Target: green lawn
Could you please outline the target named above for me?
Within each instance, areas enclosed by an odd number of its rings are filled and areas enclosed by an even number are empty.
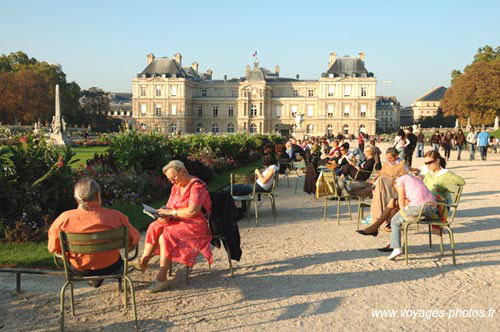
[[[500,139],[500,129],[497,129],[497,130],[490,132],[490,135]]]
[[[73,168],[78,168],[81,166],[85,166],[85,162],[89,159],[92,159],[96,153],[103,153],[109,148],[105,146],[103,147],[79,147],[73,148],[73,150],[76,154],[75,155],[72,159],[72,161],[77,160],[79,160],[70,166]]]
[[[24,243],[20,244],[10,243],[0,243],[0,266],[19,267],[35,267],[54,268],[52,257],[47,250],[47,243]],[[142,205],[116,205],[112,207],[118,210],[128,216],[131,223],[138,229],[142,231],[146,230],[152,219],[142,212]],[[236,170],[229,171],[215,177],[208,185],[209,191],[216,191],[229,186],[229,173],[249,173],[261,165],[260,159]],[[103,152],[104,148],[77,148],[81,150],[77,156],[81,153],[87,153],[88,150],[95,149],[93,153],[98,152]],[[166,203],[166,198],[149,204],[154,207],[157,208]]]

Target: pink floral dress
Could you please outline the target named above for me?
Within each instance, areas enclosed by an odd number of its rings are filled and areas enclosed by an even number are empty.
[[[163,234],[166,250],[166,257],[171,259],[176,262],[189,266],[193,266],[197,257],[200,253],[212,264],[212,253],[210,247],[211,236],[208,224],[204,214],[200,211],[195,217],[189,218],[175,218],[167,224],[157,220],[149,225],[146,236],[146,243],[154,244],[159,241],[159,237]],[[176,185],[173,186],[167,205],[168,209],[176,209],[185,208],[191,205],[202,205],[208,213],[211,213],[211,205],[210,196],[206,188],[206,184],[197,178],[193,177],[187,185],[185,192],[181,197],[180,192],[180,187]],[[154,253],[159,255],[159,248]]]

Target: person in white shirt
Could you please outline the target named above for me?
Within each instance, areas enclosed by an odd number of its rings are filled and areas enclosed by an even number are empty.
[[[474,128],[472,127],[469,132],[466,139],[467,143],[469,146],[470,161],[475,159],[475,153],[477,141],[477,135],[475,132]]]

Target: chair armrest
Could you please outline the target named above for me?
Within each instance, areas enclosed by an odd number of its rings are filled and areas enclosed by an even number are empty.
[[[408,220],[405,217],[404,219],[404,223],[408,224],[417,223],[425,219],[425,216],[422,216],[422,213],[424,209],[426,206],[434,205],[437,203],[435,202],[426,202],[421,208],[418,215],[415,217],[409,217],[412,219]]]

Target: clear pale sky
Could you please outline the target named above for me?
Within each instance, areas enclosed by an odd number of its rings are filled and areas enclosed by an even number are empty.
[[[252,53],[257,50],[261,66],[271,69],[278,63],[281,68],[280,76],[293,77],[298,73],[302,79],[318,79],[326,69],[329,52],[335,51],[338,56],[349,55],[355,56],[362,51],[366,53],[366,66],[379,80],[377,95],[395,95],[403,105],[407,105],[431,88],[440,85],[449,86],[451,71],[469,64],[478,48],[488,44],[495,47],[500,45],[500,1],[274,1],[89,1],[2,1],[0,8],[0,54],[21,50],[40,60],[61,64],[70,81],[75,81],[83,88],[97,86],[107,91],[130,92],[132,78],[146,67],[146,54],[152,52],[158,57],[170,56],[180,51],[185,66],[197,61],[202,71],[213,69],[215,78],[244,76],[246,64],[252,64]]]

